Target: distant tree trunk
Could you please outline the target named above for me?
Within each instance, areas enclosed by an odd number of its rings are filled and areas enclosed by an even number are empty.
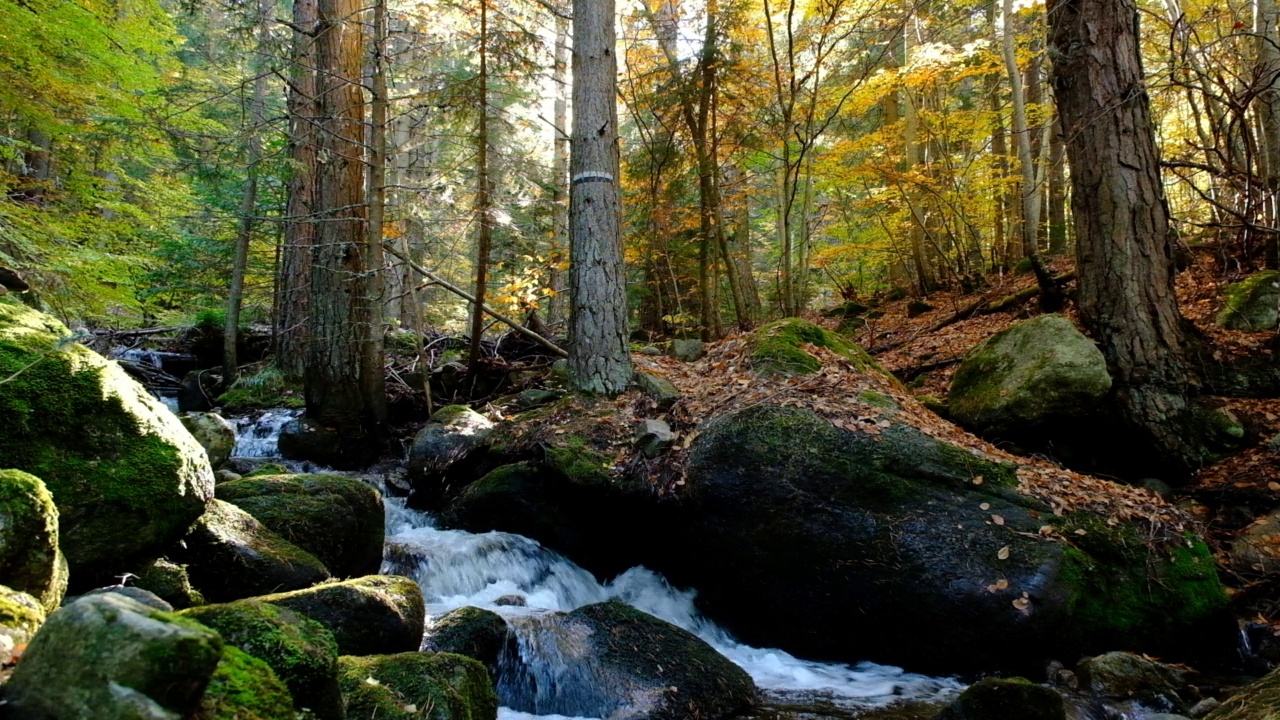
[[[1050,255],[1062,255],[1067,249],[1068,230],[1066,215],[1066,166],[1065,148],[1060,119],[1055,111],[1050,133],[1049,143],[1048,200],[1048,251]]]
[[[912,222],[909,233],[911,257],[916,277],[918,294],[925,297],[933,291],[933,276],[925,249],[925,231],[927,220],[918,201],[918,193],[912,192],[908,200],[912,217]],[[905,123],[904,134],[904,169],[909,171],[924,164],[924,151],[918,137],[919,120],[916,100],[908,90],[904,92]],[[904,64],[909,64],[911,47],[911,34],[910,23],[904,23],[901,38],[902,55]]]
[[[570,383],[580,391],[609,395],[624,392],[633,375],[628,346],[627,302],[620,232],[620,212],[618,191],[619,157],[616,103],[615,13],[613,0],[573,0],[573,115],[570,217],[571,265],[571,311],[568,367]]]
[[[317,70],[321,113],[318,128],[320,162],[318,208],[320,214],[312,276],[310,343],[304,380],[308,417],[326,426],[337,428],[344,438],[346,460],[356,465],[377,453],[386,415],[386,407],[379,281],[367,235],[363,144],[364,136],[363,98],[360,83],[364,46],[361,22],[362,4],[356,0],[319,0],[317,32]]]
[[[1190,378],[1185,360],[1186,336],[1174,293],[1174,264],[1168,212],[1159,171],[1159,162],[1139,51],[1138,16],[1133,0],[1050,0],[1048,11],[1053,62],[1053,83],[1072,172],[1072,207],[1076,232],[1076,257],[1079,280],[1078,306],[1082,322],[1094,333],[1111,369],[1119,408],[1134,429],[1150,442],[1153,462],[1162,460],[1170,470],[1185,472],[1202,462],[1202,444],[1190,398]]]
[[[1255,14],[1254,29],[1257,48],[1258,77],[1262,87],[1259,97],[1258,120],[1258,133],[1264,153],[1263,164],[1269,197],[1265,205],[1264,221],[1267,227],[1263,234],[1265,245],[1265,266],[1275,269],[1280,265],[1280,161],[1280,44],[1280,33],[1277,26],[1280,21],[1280,6],[1276,0],[1255,0]]]
[[[291,162],[291,173],[288,181],[283,244],[277,276],[275,359],[277,367],[289,378],[303,377],[308,349],[307,333],[310,322],[311,275],[317,225],[315,217],[317,196],[317,137],[315,126],[319,119],[314,32],[317,21],[317,0],[293,0],[293,41],[289,87],[287,96],[289,120],[288,156]]]
[[[553,113],[554,137],[553,166],[553,177],[554,233],[549,261],[552,265],[549,275],[549,285],[553,292],[547,311],[547,323],[555,327],[565,320],[567,307],[567,295],[564,291],[564,272],[557,267],[561,254],[568,249],[568,213],[569,197],[568,182],[569,136],[567,101],[568,85],[568,64],[569,22],[566,9],[557,6],[554,61],[552,81],[555,94]]]
[[[371,90],[368,177],[368,242],[371,271],[381,276],[385,271],[385,260],[382,247],[385,235],[386,181],[388,143],[387,136],[389,100],[386,73],[387,27],[386,0],[374,0],[372,8],[372,29],[370,86]],[[379,328],[383,318],[390,316],[381,291],[377,299]],[[384,281],[376,284],[380,291],[385,289]]]
[[[488,74],[488,0],[480,0],[480,36],[478,92],[477,163],[477,190],[475,202],[475,213],[477,225],[477,250],[475,299],[471,324],[471,338],[468,365],[471,370],[475,371],[481,358],[481,347],[484,324],[484,307],[487,291],[487,278],[492,242],[492,228],[491,187],[488,161],[489,141]]]
[[[257,205],[259,166],[262,160],[262,149],[260,135],[266,123],[267,69],[263,61],[250,64],[255,76],[249,104],[249,131],[246,138],[246,180],[235,242],[223,337],[223,387],[230,387],[238,378],[237,343],[243,297],[244,282]],[[269,0],[260,0],[258,7],[258,19],[257,57],[265,58],[270,40],[271,5]]]

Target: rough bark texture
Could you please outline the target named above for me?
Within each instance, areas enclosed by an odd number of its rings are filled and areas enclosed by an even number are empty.
[[[326,426],[338,428],[346,438],[350,461],[357,464],[376,452],[386,412],[378,272],[372,267],[365,220],[363,137],[363,96],[359,85],[364,46],[360,21],[361,4],[355,0],[320,0],[317,30],[317,61],[321,103],[319,167],[319,215],[316,250],[313,265],[310,339],[304,381],[308,417]]]
[[[627,303],[621,245],[618,188],[619,160],[617,140],[615,31],[613,0],[574,0],[573,105],[570,218],[571,246],[571,309],[569,363],[569,380],[579,391],[614,395],[623,391],[631,380],[632,370],[627,339]]]
[[[276,365],[288,376],[298,378],[303,374],[307,348],[307,330],[310,320],[310,297],[311,267],[317,226],[313,215],[316,207],[316,137],[314,127],[318,114],[313,30],[317,20],[317,0],[294,0],[292,65],[288,96],[288,109],[290,124],[288,152],[292,167],[287,189],[286,220],[277,287]]]
[[[1120,410],[1172,471],[1186,470],[1202,460],[1189,397],[1189,377],[1184,360],[1185,333],[1174,293],[1174,265],[1168,211],[1162,189],[1157,151],[1139,53],[1137,11],[1132,0],[1051,0],[1049,7],[1054,86],[1072,173],[1072,206],[1077,237],[1078,303],[1081,319],[1098,339],[1113,376]]]

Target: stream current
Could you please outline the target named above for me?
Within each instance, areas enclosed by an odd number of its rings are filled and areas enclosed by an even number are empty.
[[[868,663],[850,665],[805,661],[778,649],[753,648],[738,642],[725,630],[699,614],[694,605],[695,592],[672,587],[661,575],[642,567],[633,568],[605,583],[560,555],[523,536],[499,532],[475,533],[439,528],[433,516],[406,507],[404,499],[386,494],[382,477],[361,475],[383,492],[386,512],[386,542],[382,572],[410,577],[420,584],[427,602],[427,634],[431,633],[432,619],[461,606],[481,607],[501,614],[517,636],[518,660],[504,663],[498,676],[499,720],[557,720],[602,716],[608,704],[557,651],[555,617],[551,614],[614,598],[694,633],[750,674],[772,708],[795,708],[757,716],[800,718],[857,717],[869,710],[919,702],[933,704],[954,697],[964,686],[955,680],[908,673],[898,668]],[[255,417],[232,420],[239,434],[234,456],[279,458],[276,442],[280,429],[297,411],[269,411]]]

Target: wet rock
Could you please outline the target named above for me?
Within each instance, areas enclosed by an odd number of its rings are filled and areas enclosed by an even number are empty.
[[[450,484],[450,471],[456,467],[465,464],[469,457],[486,446],[487,441],[494,429],[494,423],[466,406],[454,405],[440,408],[418,432],[410,448],[408,459],[408,479],[415,487],[415,494],[429,501],[438,500],[453,489]]]
[[[191,582],[210,601],[223,602],[261,595],[282,589],[293,590],[307,587],[330,578],[329,572],[317,558],[275,534],[252,516],[234,505],[220,500],[213,500],[208,512],[197,521],[185,539],[186,550],[181,553],[181,560],[186,563]]]
[[[1102,353],[1067,319],[1059,315],[1046,315],[1019,323],[992,337],[969,353],[955,374],[948,398],[948,407],[952,418],[967,429],[1004,438],[1019,439],[1047,426],[1079,421],[1099,407],[1112,386]]]
[[[496,670],[500,656],[508,639],[508,623],[496,613],[476,607],[462,607],[447,613],[434,620],[423,646],[424,651],[456,653],[478,660],[492,671]]]
[[[309,418],[304,417],[292,420],[283,426],[278,439],[278,445],[281,456],[289,460],[310,461],[324,466],[342,469],[352,469],[364,466],[374,453],[360,439],[345,437],[338,429]]]
[[[81,598],[51,615],[28,647],[4,691],[10,716],[18,720],[53,718],[184,718],[196,710],[222,656],[223,642],[216,632],[183,618],[147,607],[115,593]]]
[[[385,519],[382,498],[373,487],[357,479],[336,475],[289,475],[259,476],[255,476],[217,485],[216,496],[241,508],[278,535],[317,557],[335,577],[353,577],[376,573],[381,565],[385,530]]]
[[[660,412],[665,412],[671,409],[681,398],[681,393],[670,380],[648,372],[637,371],[635,375],[635,381],[638,387],[647,395],[655,401],[657,408]]]
[[[693,717],[727,717],[751,708],[758,700],[756,689],[748,674],[694,635],[622,603],[613,601],[583,607],[569,613],[518,619],[528,626],[518,634],[521,646],[537,646],[549,660],[536,666],[517,664],[503,666],[504,701],[515,709],[542,714],[584,715],[619,719],[678,720]]]
[[[669,426],[665,421],[654,419],[645,419],[640,422],[636,429],[635,438],[635,445],[647,458],[654,458],[670,449],[674,443],[674,434]]]
[[[1041,686],[1020,678],[1010,679],[987,678],[976,683],[964,691],[959,698],[938,715],[938,720],[1066,720],[1066,711],[1062,696],[1055,690]]]
[[[430,717],[436,720],[496,720],[498,702],[488,673],[482,664],[470,658],[448,653],[413,653],[340,658],[340,679],[346,705],[347,720],[418,720],[429,707]]]
[[[131,586],[110,586],[92,590],[86,593],[81,597],[88,597],[106,594],[115,594],[123,596],[150,608],[167,612],[172,612],[174,607],[154,593],[139,587]]]
[[[1225,306],[1216,319],[1218,325],[1225,328],[1255,332],[1274,330],[1280,325],[1280,273],[1272,269],[1254,274],[1239,282],[1228,286],[1225,290]]]
[[[1189,708],[1188,700],[1195,700],[1194,691],[1189,685],[1187,671],[1164,664],[1127,652],[1112,652],[1081,660],[1076,669],[1084,689],[1097,695],[1119,698],[1134,698],[1147,707],[1162,710],[1176,710]]]
[[[0,470],[0,582],[16,591],[27,593],[37,598],[46,610],[51,611],[59,606],[66,591],[68,579],[67,563],[59,548],[59,516],[53,500],[43,482],[34,476],[17,470]]]
[[[302,590],[262,596],[259,600],[289,609],[317,621],[332,633],[342,655],[372,655],[396,653],[419,649],[424,632],[425,604],[421,590],[415,581],[403,577],[378,575],[324,584]]]
[[[0,302],[0,378],[24,371],[0,387],[0,453],[5,465],[33,474],[44,482],[59,510],[60,545],[79,584],[118,575],[129,558],[160,553],[166,545],[178,539],[203,511],[213,491],[213,475],[205,451],[167,408],[117,365],[80,345],[65,341],[72,333],[54,318],[24,307]]]
[[[229,460],[235,444],[236,434],[234,427],[222,416],[214,413],[196,412],[188,412],[179,416],[181,422],[206,451],[211,466],[216,470]]]
[[[672,356],[683,362],[694,362],[702,358],[706,353],[705,343],[697,339],[678,339],[672,341],[671,352]]]
[[[508,606],[523,607],[527,606],[527,599],[521,595],[505,595],[498,598],[493,603],[498,606]]]
[[[308,709],[317,720],[342,720],[342,703],[337,680],[338,647],[333,637],[321,624],[292,611],[256,600],[246,600],[224,604],[209,605],[183,611],[181,615],[217,631],[225,642],[266,663],[286,686],[298,710]]]

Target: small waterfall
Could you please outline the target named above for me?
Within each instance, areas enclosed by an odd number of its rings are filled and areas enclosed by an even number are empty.
[[[607,716],[619,702],[608,690],[599,670],[581,661],[582,631],[556,613],[615,598],[696,634],[749,673],[767,697],[781,704],[820,705],[837,708],[843,716],[908,700],[936,701],[952,697],[964,688],[957,681],[908,673],[898,668],[866,663],[852,665],[804,661],[780,650],[754,648],[737,642],[722,628],[700,615],[694,605],[694,592],[675,589],[660,575],[643,567],[632,568],[605,585],[562,556],[525,537],[501,532],[475,533],[437,528],[433,517],[406,507],[404,498],[389,497],[382,477],[363,478],[383,492],[386,512],[386,543],[382,572],[410,577],[422,587],[427,603],[428,635],[431,618],[470,604],[502,614],[517,637],[504,653],[499,680],[500,720],[586,720]],[[280,457],[275,443],[284,424],[302,414],[295,410],[271,410],[254,417],[233,420],[238,434],[234,455],[248,457]]]
[[[280,458],[278,443],[280,432],[287,423],[301,416],[303,411],[298,409],[271,409],[249,416],[228,418],[236,430],[236,442],[232,453],[232,457],[269,458]]]

